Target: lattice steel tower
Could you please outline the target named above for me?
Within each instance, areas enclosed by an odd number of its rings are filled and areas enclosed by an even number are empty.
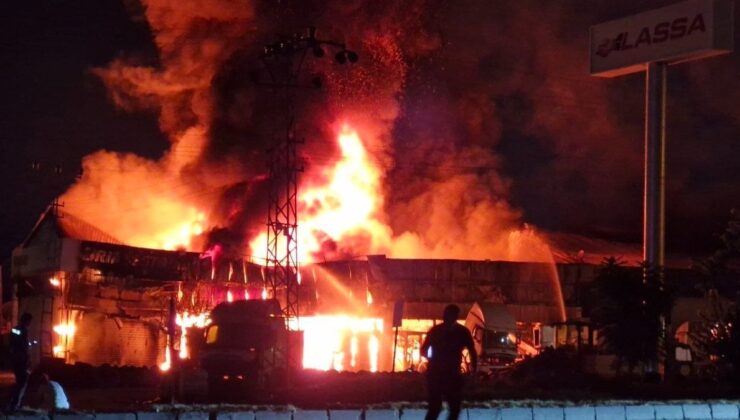
[[[299,267],[298,254],[298,229],[297,190],[298,172],[303,170],[298,160],[297,148],[300,142],[295,132],[295,94],[298,89],[320,87],[320,81],[314,80],[310,83],[302,84],[301,72],[308,57],[321,58],[325,56],[325,48],[331,48],[337,51],[334,57],[340,64],[357,62],[358,57],[355,52],[347,50],[344,44],[336,42],[316,39],[316,28],[309,28],[305,35],[296,34],[291,37],[281,37],[276,43],[266,46],[261,59],[271,79],[268,86],[272,88],[276,102],[276,112],[281,120],[275,131],[274,145],[270,151],[270,191],[267,221],[267,251],[266,272],[267,282],[273,296],[279,299],[286,319],[297,321],[299,316],[298,271]]]

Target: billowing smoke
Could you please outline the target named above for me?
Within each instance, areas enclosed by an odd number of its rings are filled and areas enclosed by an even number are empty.
[[[170,0],[144,0],[131,11],[140,13],[151,29],[158,52],[157,59],[125,56],[94,72],[104,81],[115,104],[125,110],[158,112],[161,128],[173,145],[159,161],[104,151],[86,157],[82,179],[63,197],[69,211],[125,242],[141,246],[204,249],[214,242],[237,254],[257,252],[248,245],[264,228],[267,192],[266,151],[275,144],[278,119],[265,71],[257,59],[264,45],[312,25],[319,28],[319,38],[342,41],[361,56],[357,65],[337,65],[331,58],[307,61],[304,84],[320,78],[322,89],[301,89],[296,102],[296,134],[307,142],[301,147],[306,169],[300,180],[303,189],[319,188],[327,182],[326,168],[336,163],[340,153],[334,140],[341,125],[348,123],[357,129],[380,174],[377,195],[380,204],[367,223],[381,226],[375,232],[356,230],[335,237],[320,229],[309,233],[321,238],[323,259],[386,252],[394,256],[539,260],[550,259],[548,247],[523,220],[560,220],[560,226],[573,227],[577,218],[594,232],[605,232],[618,221],[639,222],[639,206],[624,206],[624,197],[639,197],[641,152],[638,119],[626,119],[610,105],[623,85],[587,78],[585,28],[601,19],[597,4],[589,2],[566,15],[561,5],[538,2],[442,1],[304,1],[258,2],[215,0],[183,3]],[[325,209],[304,202],[302,211],[317,212]],[[510,202],[525,205],[527,215]],[[588,209],[586,197],[599,208]]]
[[[202,1],[184,3],[164,0],[143,2],[140,6],[132,5],[132,11],[142,13],[151,30],[159,54],[155,63],[133,57],[119,58],[106,67],[92,70],[105,82],[114,103],[126,111],[145,110],[159,113],[159,125],[173,145],[159,161],[150,161],[133,155],[102,151],[84,158],[82,178],[64,196],[68,210],[126,243],[141,246],[171,249],[204,246],[191,240],[227,220],[230,210],[219,207],[221,197],[232,197],[236,191],[248,196],[251,189],[244,181],[258,174],[237,157],[211,162],[202,158],[211,135],[210,130],[216,107],[212,90],[212,78],[254,30],[254,11],[249,1],[218,2]]]
[[[83,178],[64,196],[71,212],[125,242],[142,246],[201,249],[217,241],[232,253],[255,252],[245,247],[264,227],[266,192],[266,151],[274,142],[277,117],[272,90],[264,88],[265,72],[257,60],[262,45],[272,41],[277,33],[288,34],[314,24],[320,29],[319,37],[337,40],[356,50],[362,59],[354,66],[338,66],[330,60],[308,61],[305,74],[322,79],[323,89],[302,93],[296,103],[296,132],[308,142],[302,147],[307,168],[302,178],[303,188],[315,188],[328,181],[322,176],[339,154],[334,141],[336,125],[347,123],[359,129],[366,149],[382,172],[377,192],[379,206],[367,220],[379,226],[375,233],[356,229],[336,238],[319,228],[309,233],[321,239],[322,258],[385,252],[396,256],[522,259],[548,259],[547,246],[530,230],[521,230],[521,214],[507,204],[509,182],[502,177],[495,147],[502,133],[491,89],[477,90],[478,74],[465,86],[466,72],[476,69],[480,46],[494,47],[495,34],[483,34],[483,45],[465,44],[454,23],[441,28],[439,14],[461,13],[435,2],[303,2],[261,3],[206,1],[186,5],[162,0],[146,0],[140,9],[151,29],[160,56],[151,64],[125,56],[94,72],[104,81],[115,104],[127,111],[148,110],[158,112],[161,127],[172,143],[171,149],[156,163],[130,155],[101,152],[85,158]],[[318,206],[304,205],[303,211],[324,211]],[[469,54],[473,60],[457,61]]]

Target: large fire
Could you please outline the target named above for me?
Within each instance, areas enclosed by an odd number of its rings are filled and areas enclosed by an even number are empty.
[[[371,250],[380,250],[387,249],[391,233],[390,228],[379,220],[383,202],[382,191],[382,171],[368,153],[362,139],[356,130],[348,124],[344,124],[339,132],[337,140],[341,153],[335,164],[322,168],[317,177],[325,182],[314,182],[299,190],[298,203],[299,212],[298,216],[299,262],[313,262],[318,256],[326,257],[321,253],[328,242],[339,243],[361,236],[369,240]],[[264,261],[265,255],[266,234],[261,234],[251,241],[250,248],[254,250],[258,261]]]
[[[387,221],[385,191],[385,168],[369,150],[368,144],[379,144],[368,129],[363,131],[349,123],[343,123],[337,134],[338,156],[331,158],[328,163],[319,159],[301,180],[298,192],[298,247],[300,263],[370,254],[386,254],[392,257],[413,258],[473,258],[552,262],[552,255],[548,246],[530,227],[507,227],[508,215],[500,223],[495,220],[502,210],[482,202],[467,216],[453,218],[451,212],[461,191],[466,185],[454,180],[440,184],[432,202],[420,205],[429,207],[427,232],[404,231],[397,234]],[[129,245],[171,250],[180,249],[198,250],[208,232],[221,226],[222,221],[213,216],[212,210],[224,185],[233,180],[233,174],[223,174],[204,181],[193,181],[206,191],[194,191],[186,185],[172,189],[165,186],[179,183],[176,173],[194,162],[193,155],[180,155],[178,151],[187,144],[201,144],[201,131],[186,133],[162,161],[154,163],[132,156],[100,152],[85,159],[82,181],[71,188],[64,197],[69,211],[86,221],[90,220],[117,239]],[[242,250],[257,262],[265,262],[266,234],[261,233],[249,241],[248,249]],[[166,188],[156,188],[151,183],[162,183]],[[118,168],[114,175],[110,175],[110,166]],[[445,236],[455,234],[455,239]],[[465,226],[455,226],[459,222]]]
[[[528,224],[521,228],[507,228],[500,232],[492,232],[490,237],[483,236],[486,228],[497,215],[497,209],[483,206],[470,215],[471,223],[480,218],[486,218],[481,232],[470,226],[458,243],[443,235],[442,241],[433,245],[417,232],[407,231],[397,235],[386,221],[385,206],[384,168],[369,150],[367,144],[378,143],[368,135],[362,135],[360,130],[348,123],[344,123],[335,138],[341,154],[332,163],[321,167],[304,180],[298,191],[298,242],[299,262],[306,263],[336,258],[369,254],[386,254],[392,257],[417,258],[491,258],[516,261],[554,262],[548,245]],[[254,237],[249,245],[256,262],[265,262],[266,233]],[[440,235],[439,230],[447,228],[450,223],[446,222],[433,228],[432,236]],[[435,220],[437,216],[429,214],[430,220]],[[429,208],[430,213],[436,212],[435,208]],[[459,230],[451,227],[451,232]],[[445,199],[443,190],[441,200]],[[454,203],[445,204],[454,207]]]
[[[318,315],[314,316],[303,316],[299,320],[291,319],[288,326],[292,329],[303,331],[304,337],[302,367],[308,369],[344,371],[342,370],[366,370],[372,372],[378,372],[380,349],[379,341],[383,332],[383,320],[379,318],[371,318],[346,315]],[[183,359],[190,358],[189,345],[187,338],[189,328],[205,328],[211,322],[208,311],[193,315],[185,311],[176,315],[176,324],[179,328],[178,358]],[[164,353],[164,359],[158,367],[163,371],[171,369],[171,354],[168,347]],[[54,330],[61,335],[71,335],[74,331],[74,326],[58,325]],[[61,346],[58,350],[60,354],[64,351]]]
[[[300,318],[300,328],[304,333],[303,367],[309,369],[342,371],[347,370],[366,370],[375,373],[378,369],[379,347],[380,336],[383,332],[383,320],[378,318],[367,318],[345,315],[317,315]]]
[[[175,6],[164,0],[143,0],[143,10],[160,56],[156,66],[141,65],[141,60],[121,58],[93,71],[104,82],[115,105],[127,111],[149,110],[158,113],[161,130],[171,144],[161,158],[154,160],[127,153],[100,151],[84,158],[82,178],[62,196],[66,211],[124,244],[152,248],[200,251],[221,240],[212,233],[225,230],[242,253],[265,258],[264,212],[253,211],[265,203],[263,159],[271,136],[258,122],[266,117],[264,100],[271,98],[263,86],[237,83],[244,73],[235,55],[261,36],[251,36],[252,31],[273,31],[260,20],[253,3],[245,1],[207,1],[196,8]],[[346,26],[348,42],[366,56],[349,69],[339,71],[331,64],[312,70],[325,73],[324,87],[312,106],[300,107],[295,126],[307,128],[298,135],[312,135],[300,152],[306,159],[306,170],[299,181],[298,247],[300,263],[371,254],[384,254],[398,258],[443,258],[551,261],[549,249],[539,237],[521,228],[521,214],[506,203],[507,182],[498,175],[492,149],[468,144],[455,134],[429,132],[432,128],[421,122],[415,132],[430,136],[430,144],[413,144],[421,139],[395,139],[408,64],[402,48],[427,42],[402,42],[397,38],[406,32],[406,13],[395,7],[388,11],[405,19],[384,18],[386,30],[379,33],[366,29],[377,25]],[[333,147],[321,147],[328,125],[335,123],[339,155],[326,156]],[[390,168],[420,166],[389,183]],[[395,144],[406,144],[409,157],[394,152]],[[343,14],[353,8],[331,8],[331,13]],[[450,119],[464,120],[468,115],[449,114]],[[400,198],[389,194],[408,189]],[[473,118],[479,110],[465,108]]]
[[[304,263],[340,256],[375,253],[398,254],[402,256],[432,256],[451,251],[451,248],[429,249],[417,236],[406,233],[395,237],[392,229],[384,220],[384,169],[369,151],[367,143],[373,143],[372,139],[365,138],[357,128],[345,122],[338,131],[336,139],[340,155],[330,164],[316,168],[303,180],[298,197],[299,212],[298,216],[299,262]],[[373,372],[378,370],[383,330],[383,319],[363,317],[349,314],[327,314],[312,316],[301,316],[300,324],[291,326],[304,332],[303,368],[322,370],[365,370]],[[198,210],[186,203],[171,202],[166,200],[157,206],[167,214],[184,210],[184,218],[169,220],[165,230],[155,230],[149,235],[128,237],[133,243],[167,249],[188,248],[206,229],[209,223],[204,210]],[[529,229],[511,231],[504,237],[507,260],[546,260],[551,257],[545,244]],[[209,323],[208,312],[194,313],[183,312],[177,315],[176,323],[179,329],[177,358],[186,359],[190,357],[186,331],[193,327],[202,328]],[[266,234],[262,233],[248,243],[256,262],[265,262]],[[245,289],[243,297],[229,290],[225,294],[226,302],[251,298]],[[160,369],[170,369],[172,355],[167,348]],[[365,300],[368,306],[373,304],[373,295],[366,289]],[[418,364],[419,356],[417,351],[409,356],[414,365]],[[204,253],[204,258],[214,258],[215,248]],[[263,287],[260,297],[265,300],[268,296],[267,289]],[[74,334],[60,328],[58,335]],[[565,310],[560,307],[562,318]],[[229,279],[233,270],[230,266]]]
[[[328,139],[313,138],[301,149],[308,166],[298,185],[298,263],[376,254],[399,258],[447,258],[553,262],[549,247],[530,227],[521,227],[521,214],[507,204],[507,181],[498,175],[492,143],[462,141],[454,136],[483,137],[485,121],[496,119],[483,112],[488,106],[462,107],[464,116],[449,112],[449,119],[465,120],[464,134],[434,133],[434,125],[420,117],[415,134],[406,142],[410,157],[394,153],[394,128],[400,114],[410,57],[424,58],[424,51],[406,51],[410,46],[431,51],[440,43],[432,36],[426,39],[407,9],[394,6],[385,12],[366,15],[358,8],[327,6],[326,22],[346,21],[344,38],[365,58],[349,70],[320,69],[326,76],[315,105],[295,116],[309,134],[323,133],[329,118],[335,118],[337,155],[315,157],[326,152],[318,144]],[[171,145],[157,161],[126,153],[100,151],[84,158],[82,177],[62,197],[65,209],[111,239],[134,246],[204,252],[210,245],[228,247],[215,233],[226,231],[228,240],[237,244],[228,253],[254,257],[256,263],[265,263],[266,235],[256,228],[264,229],[264,215],[248,211],[263,202],[264,169],[254,162],[264,159],[266,144],[259,142],[270,137],[258,123],[266,97],[254,83],[247,86],[238,54],[249,50],[264,31],[278,30],[259,18],[260,9],[246,0],[201,2],[198,7],[177,6],[171,1],[142,0],[143,10],[159,54],[155,67],[141,64],[147,60],[119,58],[105,67],[92,70],[108,88],[113,103],[127,111],[149,110],[158,113],[160,127]],[[377,369],[382,322],[348,313],[300,318],[306,337],[305,366],[320,369]],[[208,321],[206,313],[181,313],[177,323],[181,334]],[[388,183],[393,165],[424,166]],[[180,354],[165,354],[167,367],[173,357],[188,357],[186,337],[180,340]],[[258,293],[244,292],[243,299],[269,298],[266,286]],[[241,300],[242,293],[227,291],[225,301]],[[413,33],[420,38],[409,41],[400,37]],[[373,305],[373,297],[368,289],[364,301]],[[404,189],[401,198],[390,194]],[[419,140],[429,135],[431,144]],[[369,28],[384,27],[381,33]]]

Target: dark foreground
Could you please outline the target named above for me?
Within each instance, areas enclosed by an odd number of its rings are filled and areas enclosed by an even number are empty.
[[[465,391],[465,400],[471,403],[494,400],[552,400],[576,403],[611,400],[661,401],[695,399],[704,400],[737,399],[740,395],[732,385],[714,382],[682,380],[669,384],[651,384],[628,378],[606,380],[574,372],[543,371],[528,375],[513,373],[498,378],[485,380],[468,380]],[[289,404],[303,408],[355,407],[394,402],[423,402],[425,398],[423,375],[415,373],[348,373],[304,371],[293,376],[289,382],[269,391],[262,389],[246,390],[231,398],[225,398],[228,402],[285,405]],[[170,399],[161,397],[163,391],[169,389],[167,382],[155,371],[129,370],[126,374],[115,368],[81,368],[69,367],[64,374],[57,373],[56,378],[64,386],[74,409],[103,411],[146,410],[156,404],[169,403]],[[184,403],[211,403],[196,379],[183,384]],[[13,375],[5,373],[0,376],[0,398],[6,402]],[[33,406],[34,391],[31,386],[24,404]]]

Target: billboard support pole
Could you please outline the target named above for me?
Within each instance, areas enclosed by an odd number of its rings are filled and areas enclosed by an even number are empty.
[[[643,259],[646,264],[643,281],[656,281],[659,288],[663,289],[663,272],[665,252],[665,186],[666,164],[666,110],[667,88],[667,63],[663,62],[647,63],[646,76],[644,188],[643,227]],[[667,331],[666,314],[662,314],[660,318],[661,330],[660,342],[667,346]],[[657,347],[654,363],[649,363],[648,372],[655,372],[660,358]],[[670,351],[666,351],[666,363],[670,358]],[[662,369],[665,375],[666,368],[665,364]]]
[[[643,259],[644,265],[643,282],[664,290],[665,236],[666,123],[667,65],[731,53],[734,46],[734,0],[687,0],[661,8],[598,24],[590,28],[590,75],[602,77],[615,77],[642,71],[646,72],[643,229]],[[664,373],[671,374],[673,339],[670,333],[671,314],[669,309],[660,318],[660,334],[658,347],[645,370],[654,374],[661,358],[660,349],[667,350],[663,362]]]
[[[659,278],[664,265],[665,211],[666,133],[665,134],[666,119],[667,63],[648,63],[646,77],[646,104],[644,180],[643,243],[643,258],[650,268],[659,271]]]

